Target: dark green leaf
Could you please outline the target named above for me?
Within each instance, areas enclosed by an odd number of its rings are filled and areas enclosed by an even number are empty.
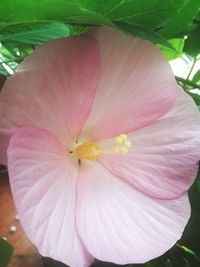
[[[80,1],[76,0],[39,0],[0,0],[0,34],[8,34],[7,38],[11,39],[9,29],[15,27],[15,33],[19,35],[22,25],[28,26],[37,23],[58,22],[74,23],[86,25],[99,25],[114,26],[113,23],[124,23],[124,25],[133,25],[132,29],[126,30],[129,32],[144,39],[148,39],[156,43],[161,43],[170,47],[166,40],[157,34],[151,31],[148,32],[148,29],[154,29],[163,25],[171,18],[177,15],[180,9],[186,4],[188,0],[170,0],[166,2],[159,0],[149,0],[145,1],[137,0],[126,0],[122,1],[114,0],[110,0],[106,1],[100,0],[93,1],[85,0]],[[29,37],[28,39],[24,38],[26,42],[32,40],[28,32]],[[26,30],[24,34],[27,34]]]
[[[187,92],[193,99],[197,105],[197,106],[200,105],[200,96],[197,94],[193,94],[195,93],[189,92],[187,90]]]
[[[200,194],[200,180],[199,179],[197,180],[197,189],[198,189],[199,194]],[[198,106],[198,108],[200,110],[200,106]],[[199,196],[200,196],[200,195]]]
[[[107,18],[113,21],[122,21],[145,26],[150,28],[154,28],[162,25],[171,18],[176,16],[179,11],[189,0],[168,0],[167,2],[159,0],[148,0],[144,1],[138,0],[126,0],[122,1],[116,0],[97,0],[93,1],[85,0],[39,0],[41,1],[33,0],[1,0],[0,5],[0,21],[7,23],[21,23],[34,22],[38,20],[54,20],[58,19],[63,21],[72,22],[103,25],[107,24],[106,19]]]
[[[190,267],[190,264],[188,260],[184,257],[184,266],[182,267]]]
[[[155,266],[152,262],[148,262],[144,264],[144,267],[155,267]]]
[[[195,74],[192,79],[193,82],[196,83],[200,82],[200,70],[198,70]]]
[[[193,31],[191,33],[188,38],[189,39],[186,39],[184,47],[184,52],[185,52],[190,55],[194,57],[196,57],[200,52],[200,27],[197,28]]]
[[[156,44],[161,44],[173,50],[174,50],[174,47],[165,39],[161,36],[154,32],[143,27],[136,25],[132,25],[125,23],[121,22],[117,22],[114,24],[124,32],[128,34],[130,34],[134,36],[140,37],[140,38],[145,40],[149,40]]]
[[[22,28],[18,28],[18,31],[10,32],[6,34],[0,35],[0,39],[2,43],[6,41],[12,41],[24,43],[28,44],[39,45],[51,39],[52,39],[69,36],[70,32],[69,27],[63,23],[58,23],[54,22],[56,23],[42,24],[36,24],[25,26],[20,27]]]
[[[165,24],[172,18],[176,16],[181,9],[189,0],[170,0],[166,1],[160,0],[147,0],[143,1],[139,0],[126,0],[122,1],[116,0],[96,0],[97,6],[92,8],[98,13],[100,13],[114,22],[118,21],[125,22],[136,25],[142,26],[149,29],[154,29],[159,27]],[[83,1],[90,3],[92,1]]]
[[[167,259],[165,265],[165,267],[173,267],[172,261],[169,259]]]
[[[0,238],[0,266],[2,267],[6,267],[8,264],[13,253],[13,247],[6,241],[2,238]]]
[[[198,0],[190,0],[181,10],[179,14],[167,24],[164,28],[159,31],[164,37],[168,39],[171,38],[178,36],[178,34],[182,33],[187,26],[192,23],[193,18],[196,16],[200,7],[200,1]]]

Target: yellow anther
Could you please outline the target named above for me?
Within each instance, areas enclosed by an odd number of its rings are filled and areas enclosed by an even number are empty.
[[[126,134],[121,134],[115,138],[115,145],[112,149],[112,152],[116,154],[121,153],[128,153],[130,147],[131,149],[132,145],[132,144],[130,140],[128,140],[128,138]]]
[[[76,150],[76,154],[79,159],[95,160],[99,157],[100,153],[100,149],[99,148],[96,144],[90,142],[86,142],[82,144],[77,146]]]
[[[112,152],[115,154],[118,154],[120,151],[119,147],[115,146],[112,148]]]
[[[131,141],[127,140],[127,142],[126,140],[124,144],[127,148],[131,148],[132,146],[132,145]]]
[[[126,141],[127,139],[127,135],[123,134],[119,134],[121,135],[119,137],[123,140],[121,141]]]
[[[105,154],[124,154],[128,153],[132,145],[131,141],[129,140],[128,139],[127,135],[123,134],[121,134],[115,138],[115,142],[113,145],[113,147],[101,149],[104,147],[101,147],[96,144],[89,141],[84,142],[81,144],[75,146],[75,153],[80,162],[81,159],[91,160],[95,160],[98,159],[100,155]]]
[[[126,154],[124,153],[128,153],[128,148],[125,146],[121,146],[119,149],[121,153]]]
[[[122,144],[123,143],[123,139],[119,136],[115,138],[115,143],[118,144]]]

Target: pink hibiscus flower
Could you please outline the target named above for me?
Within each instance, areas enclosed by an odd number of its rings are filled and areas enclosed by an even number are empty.
[[[0,127],[1,163],[8,163],[11,187],[17,209],[23,226],[28,236],[39,249],[42,255],[48,256],[74,267],[82,267],[89,266],[95,258],[120,264],[145,262],[164,253],[180,238],[190,215],[190,206],[187,194],[187,190],[195,178],[200,148],[200,118],[192,99],[177,86],[170,68],[160,51],[150,42],[132,38],[109,29],[100,29],[91,36],[73,37],[51,41],[40,47],[19,66],[18,72],[7,80],[0,97]]]

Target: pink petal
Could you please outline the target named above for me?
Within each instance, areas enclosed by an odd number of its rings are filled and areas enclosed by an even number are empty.
[[[175,243],[181,236],[190,215],[190,205],[186,194],[174,200],[158,200],[147,196],[131,187],[127,183],[111,174],[98,163],[91,162],[86,165],[82,165],[81,173],[78,182],[77,228],[82,239],[89,252],[96,258],[101,260],[114,262],[119,264],[136,263],[142,263],[152,259],[162,254],[175,244]]]
[[[100,47],[101,57],[101,74],[96,97],[93,106],[93,110],[84,129],[91,129],[89,133],[92,139],[102,139],[112,137],[121,133],[126,133],[150,124],[158,119],[170,109],[174,103],[177,89],[176,83],[173,74],[169,65],[158,48],[148,41],[137,39],[131,37],[110,29],[102,28],[97,31],[94,36],[98,41]]]
[[[5,84],[0,99],[0,123],[1,135],[6,131],[9,136],[17,127],[27,125],[36,126],[46,130],[58,138],[62,143],[66,145],[70,143],[72,139],[77,137],[83,126],[85,121],[90,113],[91,107],[96,90],[96,84],[99,76],[100,58],[98,46],[96,40],[90,37],[74,37],[62,39],[54,40],[47,43],[39,48],[21,64],[16,75],[9,78]]]
[[[131,133],[127,137],[132,141],[133,146],[128,154],[124,155],[105,155],[101,157],[100,162],[115,175],[123,179],[146,194],[157,198],[166,199],[174,198],[182,194],[191,186],[196,176],[198,168],[198,163],[200,156],[200,115],[191,97],[185,93],[179,88],[176,103],[172,110],[156,123],[152,125]],[[105,140],[104,142],[109,142]]]
[[[81,241],[77,235],[75,223],[76,189],[76,181],[78,174],[78,167],[70,162],[68,153],[60,143],[53,137],[45,131],[37,128],[24,127],[16,131],[16,132],[11,138],[10,144],[8,150],[8,162],[11,187],[18,213],[22,224],[26,233],[32,242],[38,247],[41,254],[63,262],[73,267],[73,266],[88,267],[93,259],[83,246]]]

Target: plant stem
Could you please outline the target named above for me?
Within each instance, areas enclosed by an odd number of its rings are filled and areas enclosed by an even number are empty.
[[[191,67],[187,77],[186,80],[189,80],[191,74],[193,70],[197,60],[197,56],[196,58],[195,56]]]

